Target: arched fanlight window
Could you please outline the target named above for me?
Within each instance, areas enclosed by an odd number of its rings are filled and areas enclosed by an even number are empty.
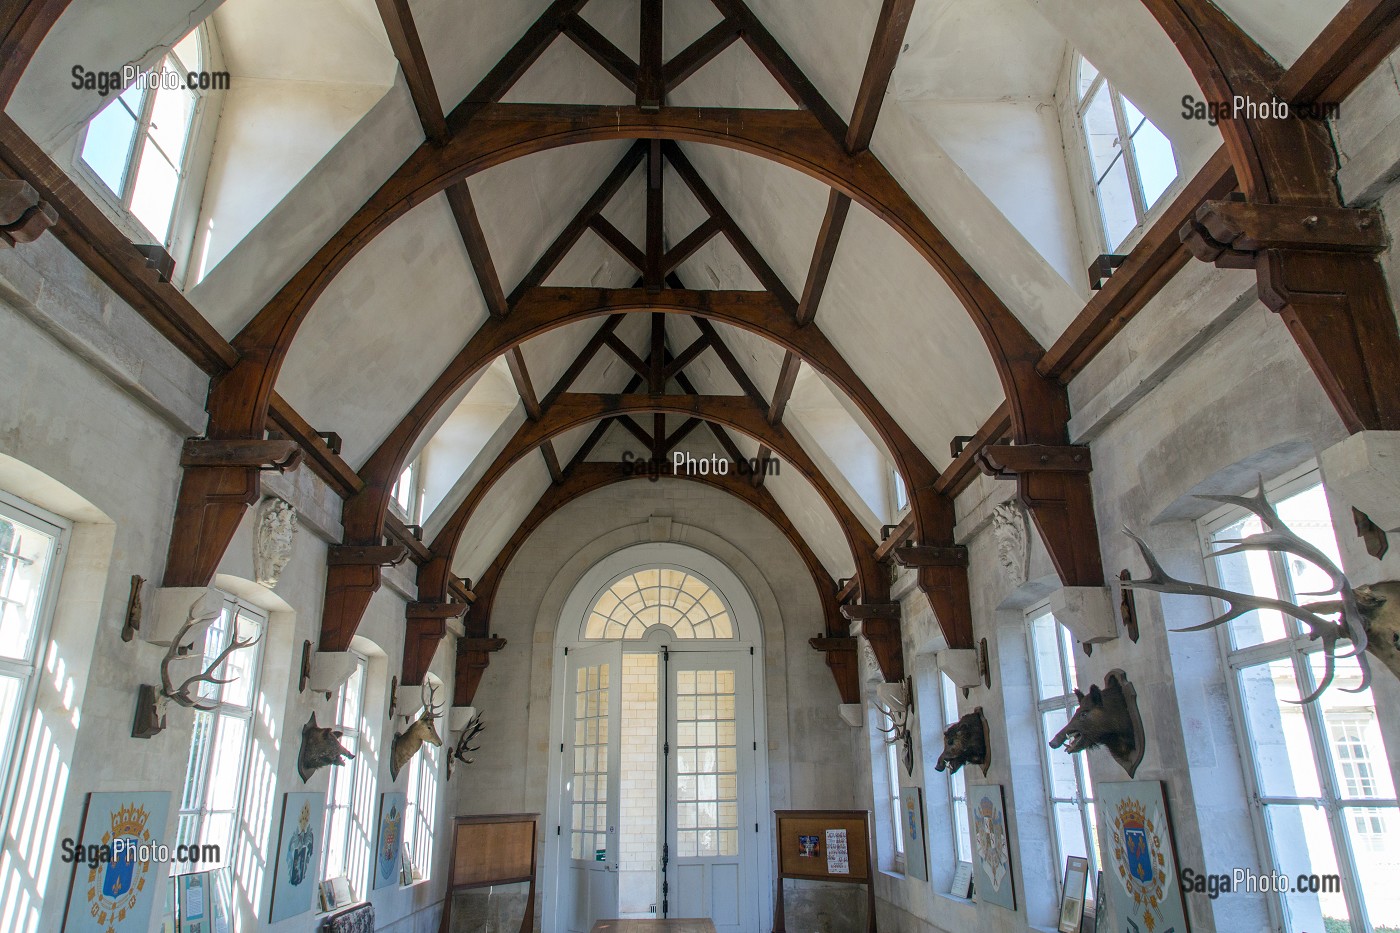
[[[616,580],[601,594],[584,621],[583,638],[596,640],[641,639],[652,627],[665,626],[681,639],[731,639],[735,637],[735,629],[729,609],[716,590],[704,578],[680,569],[658,567],[629,573]]]

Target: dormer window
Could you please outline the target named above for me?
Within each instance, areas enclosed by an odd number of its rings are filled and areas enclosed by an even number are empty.
[[[201,92],[189,86],[189,75],[202,71],[205,59],[200,28],[186,36],[162,60],[158,68],[140,76],[90,120],[80,148],[80,161],[161,245],[169,247],[173,238],[172,223],[185,173],[190,137],[201,104]]]
[[[1129,100],[1117,91],[1092,63],[1081,56],[1076,60],[1074,88],[1077,98],[1076,112],[1081,134],[1087,149],[1093,191],[1098,207],[1105,244],[1110,252],[1116,252],[1126,239],[1144,223],[1147,215],[1178,175],[1178,167],[1170,140]]]

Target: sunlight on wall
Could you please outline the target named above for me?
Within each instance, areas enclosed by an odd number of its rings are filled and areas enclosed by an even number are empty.
[[[54,863],[54,848],[57,841],[57,824],[69,776],[69,768],[61,759],[61,752],[42,710],[35,710],[22,759],[24,765],[19,774],[13,810],[16,817],[11,823],[5,849],[0,859],[0,928],[7,931],[29,931],[37,929],[38,916],[46,893],[50,869]]]

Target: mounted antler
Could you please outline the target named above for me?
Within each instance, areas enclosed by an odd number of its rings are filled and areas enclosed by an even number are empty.
[[[885,740],[887,744],[902,743],[901,756],[906,772],[912,776],[913,772],[913,757],[912,734],[908,726],[909,718],[913,711],[912,679],[907,678],[899,683],[882,685],[881,694],[887,698],[888,705],[882,704],[878,697],[873,702],[874,707],[892,722],[889,728],[877,727],[891,737]]]
[[[1242,507],[1259,518],[1265,530],[1242,538],[1220,542],[1229,546],[1209,554],[1213,559],[1255,550],[1290,554],[1313,564],[1331,579],[1330,590],[1299,595],[1322,596],[1337,595],[1335,599],[1304,604],[1180,580],[1169,575],[1143,539],[1125,527],[1124,532],[1135,541],[1148,566],[1149,576],[1140,580],[1125,579],[1122,586],[1165,593],[1213,597],[1228,604],[1227,611],[1207,622],[1172,631],[1192,632],[1212,628],[1257,610],[1272,610],[1295,618],[1307,629],[1310,639],[1322,642],[1325,669],[1317,688],[1298,702],[1314,702],[1334,679],[1336,658],[1356,657],[1361,673],[1361,684],[1345,692],[1361,692],[1367,688],[1371,674],[1364,652],[1369,651],[1400,677],[1400,586],[1393,582],[1353,588],[1342,570],[1323,552],[1287,527],[1264,495],[1262,476],[1257,494],[1249,496],[1205,495],[1196,498]],[[1338,641],[1349,641],[1352,650],[1338,654]],[[1339,623],[1325,617],[1341,615]]]
[[[424,743],[441,747],[441,741],[433,722],[441,716],[441,706],[434,703],[437,687],[429,682],[425,682],[422,689],[423,710],[419,717],[410,724],[404,732],[395,734],[392,742],[390,762],[391,780],[396,779],[400,770],[421,748]]]
[[[458,761],[464,764],[470,764],[474,762],[473,758],[466,757],[468,752],[479,750],[479,746],[471,746],[469,742],[485,729],[479,710],[468,720],[461,732],[454,748],[447,761],[447,776],[450,781],[452,774],[454,761]]]
[[[171,662],[188,659],[196,641],[193,637],[187,645],[184,641],[194,629],[210,625],[222,613],[222,605],[219,601],[206,597],[195,603],[191,608],[187,618],[170,642],[161,666],[162,687],[160,693],[161,700],[202,711],[208,711],[217,707],[217,701],[201,701],[195,692],[202,683],[222,685],[233,681],[233,677],[220,678],[213,675],[233,652],[256,644],[261,636],[245,640],[239,638],[237,616],[233,618],[233,632],[227,646],[200,672],[185,679],[178,687],[174,685],[170,670]]]

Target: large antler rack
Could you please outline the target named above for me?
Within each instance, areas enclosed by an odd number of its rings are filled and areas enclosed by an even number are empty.
[[[192,606],[187,618],[170,642],[161,664],[162,698],[182,706],[207,712],[217,706],[217,700],[201,700],[194,694],[199,685],[205,683],[220,685],[230,683],[234,677],[218,677],[214,674],[235,651],[255,645],[261,635],[248,639],[239,639],[237,616],[233,620],[233,631],[228,643],[202,671],[185,679],[178,687],[174,685],[170,670],[171,662],[188,659],[196,640],[192,638],[188,644],[184,641],[194,629],[210,625],[222,613],[222,606],[213,600],[203,599]]]
[[[1369,686],[1370,672],[1364,652],[1368,643],[1366,625],[1355,590],[1343,572],[1324,552],[1287,527],[1265,496],[1262,476],[1257,493],[1250,496],[1202,495],[1195,498],[1243,508],[1259,518],[1265,530],[1237,539],[1222,540],[1227,547],[1209,553],[1212,559],[1252,551],[1292,554],[1318,567],[1331,579],[1331,589],[1297,596],[1336,596],[1340,598],[1304,604],[1182,580],[1169,575],[1143,538],[1125,527],[1124,532],[1136,543],[1148,566],[1149,575],[1142,579],[1125,579],[1122,586],[1170,594],[1192,595],[1218,599],[1227,604],[1228,610],[1206,622],[1171,631],[1190,632],[1207,630],[1259,610],[1273,610],[1298,620],[1308,631],[1310,638],[1322,642],[1325,669],[1317,688],[1297,702],[1306,703],[1316,700],[1335,678],[1335,659],[1355,657],[1361,672],[1361,683],[1346,692],[1361,692]],[[1337,647],[1339,641],[1350,641],[1351,651],[1339,654]],[[1340,614],[1341,622],[1325,618]]]

